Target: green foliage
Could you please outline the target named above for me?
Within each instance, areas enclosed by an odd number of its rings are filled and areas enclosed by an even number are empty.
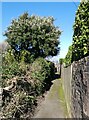
[[[72,44],[70,47],[69,45],[68,52],[66,55],[65,60],[64,58],[65,67],[69,66],[71,64],[72,58]]]
[[[12,51],[11,48],[8,48],[7,51],[2,54],[2,60],[4,64],[10,64],[14,62],[15,61],[13,53],[13,49]]]
[[[8,85],[6,83],[7,80],[12,78],[16,76],[26,75],[24,74],[26,74],[27,66],[24,62],[22,62],[18,63],[14,58],[13,51],[9,48],[7,51],[2,54],[2,81],[3,79],[2,85],[4,86]]]
[[[37,103],[36,102],[37,96],[42,95],[42,94],[46,89],[51,82],[52,78],[53,78],[55,73],[55,69],[54,64],[44,59],[46,56],[50,55],[55,56],[59,50],[58,45],[59,44],[58,40],[59,36],[61,33],[58,28],[53,25],[54,18],[50,17],[44,17],[42,18],[38,16],[28,16],[28,13],[25,13],[16,20],[13,20],[12,23],[8,28],[5,34],[7,36],[8,48],[5,48],[2,55],[2,61],[3,59],[2,66],[2,80],[3,86],[1,87],[6,87],[8,88],[12,86],[12,89],[11,87],[9,92],[9,90],[4,91],[2,96],[3,96],[2,106],[1,111],[4,114],[1,114],[2,117],[11,118],[25,118],[28,116],[30,119],[32,111],[34,107]]]
[[[13,77],[16,78],[15,85],[16,86],[12,88],[11,91],[6,91],[7,93],[5,94],[4,92],[3,97],[3,105],[1,109],[1,112],[4,114],[0,115],[3,117],[10,118],[18,118],[31,117],[31,114],[34,109],[34,105],[38,104],[36,102],[37,96],[42,95],[43,93],[47,88],[52,79],[53,76],[55,72],[54,68],[54,64],[45,60],[46,59],[40,58],[36,59],[32,64],[27,64],[24,62],[17,63],[19,62],[17,62],[13,59],[12,58],[10,62],[9,56],[10,57],[11,55],[10,53],[6,53],[4,56],[3,69],[2,73],[3,87],[9,86],[13,81]],[[7,94],[8,94],[8,96],[4,96]],[[9,58],[9,62],[8,60]]]
[[[53,17],[44,17],[34,16],[29,16],[28,13],[24,13],[23,15],[19,16],[19,18],[12,21],[11,25],[10,25],[5,33],[6,38],[7,36],[7,41],[11,47],[12,51],[13,49],[14,56],[17,61],[19,61],[24,58],[22,58],[23,56],[25,57],[25,61],[27,62],[31,62],[32,61],[36,58],[40,57],[40,56],[45,58],[45,57],[50,55],[53,56],[58,54],[59,49],[58,45],[59,43],[58,39],[61,33],[58,27],[55,27],[53,23],[54,21]]]
[[[83,1],[85,2],[81,2],[78,8],[76,15],[74,26],[73,29],[74,27],[73,42],[73,50],[72,57],[72,61],[75,61],[80,59],[84,57],[85,56],[89,55],[89,0],[87,2]]]
[[[31,75],[33,79],[36,79],[42,81],[40,82],[44,82],[46,79],[47,81],[50,76],[51,78],[51,72],[54,72],[52,70],[54,69],[52,63],[48,62],[44,59],[43,58],[39,58],[37,59],[32,63],[31,68]]]
[[[62,58],[60,58],[59,61],[60,64],[62,65],[64,61],[64,59]]]
[[[5,65],[1,66],[3,67],[3,72],[2,70],[3,76],[3,77],[8,78],[13,77],[17,75],[21,74],[19,70],[19,66],[18,63],[14,62],[10,65]],[[5,76],[4,77],[4,75],[5,75]]]
[[[43,58],[39,57],[41,58],[37,58],[31,65],[30,70],[31,79],[38,80],[39,81],[37,85],[36,86],[35,92],[36,90],[38,95],[39,93],[39,95],[42,94],[45,90],[49,90],[48,89],[51,84],[51,80],[53,80],[55,73],[55,67],[53,63],[48,61]]]

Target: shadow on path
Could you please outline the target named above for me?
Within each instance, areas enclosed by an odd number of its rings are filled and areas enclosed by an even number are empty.
[[[46,91],[49,91],[52,85],[53,85],[53,81],[56,79],[59,79],[60,77],[61,76],[57,73],[56,72],[53,78],[53,80],[47,82],[46,80],[46,83],[43,93]]]
[[[61,78],[60,77],[60,76],[57,72],[54,76],[54,80],[57,79]]]

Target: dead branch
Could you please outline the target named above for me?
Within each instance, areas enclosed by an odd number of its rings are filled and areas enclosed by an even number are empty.
[[[11,85],[7,86],[8,87],[3,88],[3,90],[8,91],[9,91],[13,88],[15,87],[17,78],[19,77],[17,76],[14,77],[10,80],[8,80],[12,82]]]

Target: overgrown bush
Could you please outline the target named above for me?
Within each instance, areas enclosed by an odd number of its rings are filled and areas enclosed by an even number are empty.
[[[10,118],[24,118],[31,117],[31,114],[36,103],[37,96],[43,95],[42,94],[51,82],[52,79],[55,73],[55,69],[54,64],[43,59],[49,55],[53,56],[57,54],[59,50],[58,43],[59,45],[58,39],[61,33],[58,28],[53,25],[54,18],[50,17],[46,18],[44,17],[42,18],[38,16],[29,16],[28,13],[25,13],[16,20],[13,20],[11,26],[9,26],[5,34],[7,37],[7,41],[9,45],[7,51],[3,52],[2,61],[3,59],[2,66],[2,80],[3,86],[2,100],[3,98],[1,112],[2,112],[1,117]],[[42,58],[37,58],[39,57],[44,57]],[[52,47],[50,49],[49,45],[50,46]]]
[[[31,113],[33,110],[33,105],[37,104],[36,103],[36,97],[27,93],[31,92],[30,91],[26,92],[28,91],[24,91],[24,89],[22,90],[17,90],[19,89],[15,90],[12,92],[10,93],[9,91],[10,97],[9,95],[6,99],[5,97],[4,105],[3,105],[1,110],[2,114],[1,118],[2,117],[4,117],[8,119],[9,118],[22,118],[20,117],[24,118],[25,117],[26,119],[27,116],[30,117]]]
[[[54,74],[54,67],[52,63],[49,62],[43,58],[39,58],[37,59],[32,63],[32,66],[31,66],[31,75],[33,79],[37,79],[37,80],[40,80],[41,82],[44,82],[45,80],[48,80],[48,78],[51,78],[51,75],[53,75]],[[49,80],[50,80],[50,79]]]
[[[73,41],[73,45],[72,58],[72,62],[80,59],[88,55],[89,55],[89,0],[85,0],[87,1],[83,0],[85,1],[80,2],[80,4],[76,13],[75,22],[73,28],[74,28]]]
[[[49,71],[49,67],[47,61],[42,58],[39,58],[35,60],[32,64],[30,69],[31,71],[31,75],[33,79],[36,79],[41,81],[42,82],[47,78],[50,70]]]
[[[15,86],[10,90],[12,91],[5,91],[3,94],[3,105],[1,110],[2,114],[3,112],[2,117],[9,118],[23,118],[30,117],[33,111],[36,104],[37,104],[36,102],[37,96],[38,96],[42,95],[51,81],[55,72],[54,65],[53,63],[49,62],[42,58],[37,58],[31,65],[29,64],[27,65],[24,63],[16,63],[14,62],[9,66],[3,69],[3,76],[5,81],[3,86],[5,87],[10,85],[13,81],[15,82]],[[15,81],[13,78],[14,76],[16,79]],[[6,78],[5,77],[6,76],[8,76],[10,77]],[[4,76],[4,73],[6,75]],[[20,72],[23,71],[25,72]],[[17,79],[16,77],[17,75]],[[25,67],[26,66],[26,69]],[[25,74],[22,74],[23,73]],[[11,78],[10,76],[11,75]]]
[[[3,54],[2,61],[2,83],[3,87],[7,85],[6,82],[7,80],[12,78],[16,76],[21,76],[26,74],[27,66],[26,64],[21,62],[22,63],[18,63],[13,57],[13,54],[9,53],[11,52],[7,52]]]

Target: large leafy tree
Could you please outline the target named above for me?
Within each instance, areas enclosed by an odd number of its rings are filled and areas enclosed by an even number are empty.
[[[74,26],[73,42],[73,50],[72,57],[72,61],[78,60],[84,57],[85,56],[89,55],[89,0],[85,1],[82,1],[80,4],[76,13],[75,21]]]
[[[61,32],[58,27],[57,27],[53,24],[54,20],[53,17],[42,17],[31,15],[33,16],[29,16],[28,13],[25,13],[22,15],[18,17],[20,18],[12,20],[11,25],[8,27],[6,32],[5,33],[6,38],[7,36],[7,41],[11,47],[11,49],[13,52],[16,59],[19,60],[23,59],[30,62],[31,60],[39,57],[43,57],[44,58],[48,56],[56,56],[59,51],[59,46],[58,48],[59,43],[59,40],[58,40],[61,33]]]

